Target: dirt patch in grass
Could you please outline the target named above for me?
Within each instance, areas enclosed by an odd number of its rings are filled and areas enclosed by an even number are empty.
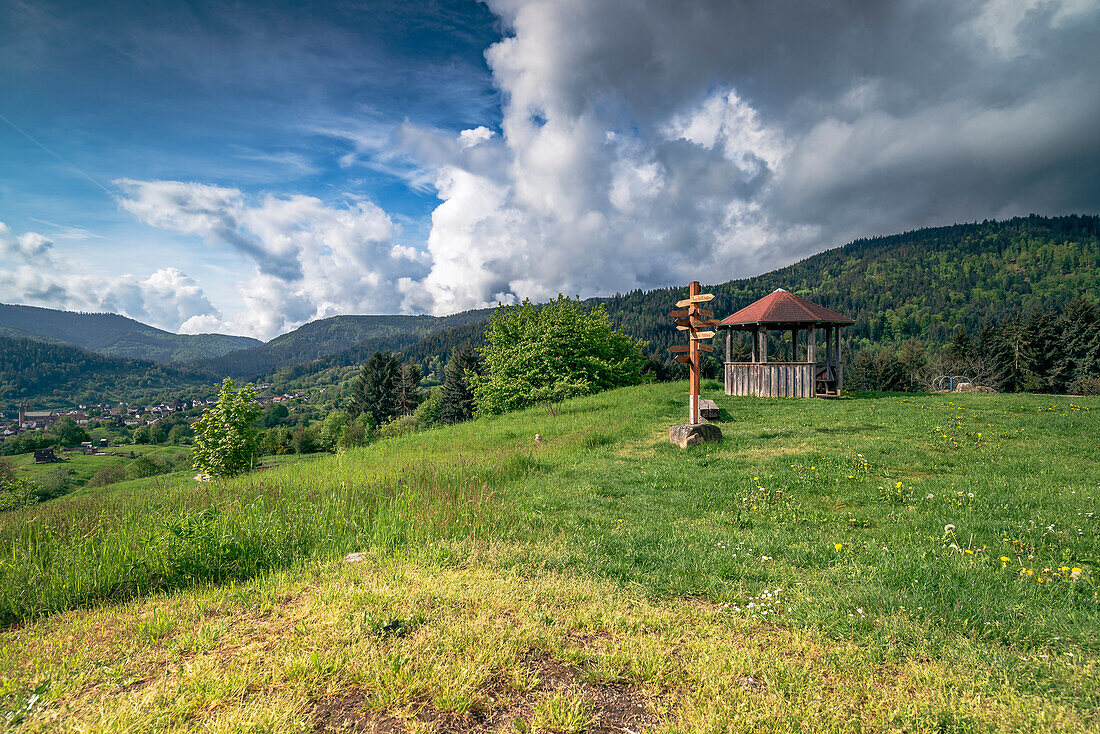
[[[578,728],[568,729],[593,734],[610,734],[624,731],[639,732],[652,728],[659,720],[651,704],[652,699],[634,686],[614,684],[595,684],[585,681],[581,672],[542,652],[531,652],[517,666],[518,676],[502,673],[479,691],[477,707],[465,712],[440,711],[427,702],[416,702],[400,711],[369,709],[368,693],[358,689],[316,702],[311,713],[314,732],[351,732],[369,734],[403,734],[427,730],[445,734],[478,734],[486,732],[531,730],[532,719],[552,712],[550,701],[578,702],[578,717],[586,722]],[[564,730],[546,722],[541,722],[539,729]]]

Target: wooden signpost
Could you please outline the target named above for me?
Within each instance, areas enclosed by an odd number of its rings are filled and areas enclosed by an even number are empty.
[[[691,425],[700,424],[701,352],[713,352],[713,346],[701,342],[715,336],[714,328],[718,322],[713,319],[714,313],[703,308],[700,305],[713,299],[715,295],[701,293],[700,282],[690,282],[689,287],[689,297],[676,303],[677,310],[670,312],[669,316],[676,320],[677,330],[688,331],[689,341],[688,345],[676,345],[669,348],[670,352],[677,354],[676,361],[689,365],[690,378],[689,401],[689,419]]]

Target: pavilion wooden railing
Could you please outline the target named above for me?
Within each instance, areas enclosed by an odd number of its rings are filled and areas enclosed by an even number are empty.
[[[766,397],[816,397],[815,380],[817,376],[817,364],[809,362],[727,363],[725,365],[725,386],[727,394]]]

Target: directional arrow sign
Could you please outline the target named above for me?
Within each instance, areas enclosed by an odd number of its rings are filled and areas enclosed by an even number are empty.
[[[688,306],[694,303],[700,303],[709,301],[714,298],[714,294],[701,294],[679,301],[675,304],[677,308]]]
[[[713,352],[715,348],[711,345],[699,343],[698,345],[698,349],[705,352]]]
[[[690,345],[675,345],[668,348],[668,351],[674,353],[688,353],[690,350]]]
[[[691,357],[687,355],[683,355],[675,357],[675,361],[682,363],[691,363]]]
[[[711,338],[715,336],[715,331],[702,331],[696,333],[692,335],[692,338],[697,339],[707,339]]]
[[[669,312],[668,316],[674,318],[686,318],[691,315],[691,311],[688,309],[684,309],[682,310],[676,310]]]
[[[714,312],[696,306],[692,309],[695,316],[703,318],[714,318]]]

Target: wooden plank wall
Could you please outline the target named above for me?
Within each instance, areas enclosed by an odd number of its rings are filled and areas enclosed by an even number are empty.
[[[807,362],[783,363],[725,363],[725,394],[765,397],[815,397],[814,378],[815,365]]]

